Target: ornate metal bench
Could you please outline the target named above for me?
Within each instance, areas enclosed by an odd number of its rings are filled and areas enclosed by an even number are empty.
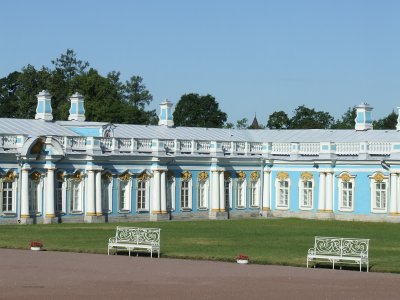
[[[316,236],[314,247],[308,250],[307,261],[307,269],[310,262],[314,264],[314,268],[317,263],[324,262],[331,262],[333,270],[335,268],[335,264],[359,264],[361,273],[362,269],[362,265],[366,265],[367,273],[369,270],[368,251],[369,247],[369,239],[346,238],[328,237],[322,237]]]
[[[150,252],[152,258],[153,256],[153,252],[157,252],[159,259],[160,255],[160,228],[150,228],[128,227],[122,227],[118,226],[116,229],[116,233],[114,237],[109,238],[108,247],[108,255],[110,254],[110,250],[114,249],[116,254],[121,249],[127,250],[130,257],[131,251],[136,251],[138,256],[138,250],[144,250]]]

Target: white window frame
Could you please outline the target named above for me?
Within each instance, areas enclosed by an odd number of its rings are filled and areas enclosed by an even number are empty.
[[[339,211],[346,212],[350,212],[354,211],[355,193],[355,176],[351,175],[350,174],[346,172],[339,175],[338,185],[339,197]],[[343,187],[344,183],[350,183],[351,185],[351,189],[346,189],[351,192],[351,203],[344,203],[345,199],[344,191]],[[349,180],[347,181],[343,180],[342,176],[344,175],[342,174],[348,174],[349,178]],[[349,202],[349,200],[346,201]]]
[[[174,176],[173,176],[168,177],[167,175],[166,182],[166,205],[167,211],[175,211],[176,191],[176,186],[175,181],[176,181]]]
[[[29,176],[28,182],[29,204],[29,213],[33,215],[37,215],[38,216],[42,214],[43,193],[44,183],[43,185],[44,179],[44,178],[42,174],[41,174],[38,180],[34,180]]]
[[[60,180],[56,179],[55,182],[55,190],[54,188],[55,194],[55,210],[56,214],[65,214],[66,212],[66,186],[67,184],[65,180]],[[61,207],[60,209],[58,202],[60,201],[58,200],[61,200]],[[61,199],[60,199],[59,198],[59,191],[60,193]],[[61,182],[61,187],[58,187],[58,186]]]
[[[132,177],[128,180],[122,180],[118,177],[118,212],[121,213],[128,213],[131,211],[132,193]],[[121,196],[123,187],[125,187],[124,200],[125,201],[122,201]]]
[[[275,178],[275,187],[276,201],[275,205],[277,210],[287,210],[290,208],[291,188],[291,181],[289,177],[283,180],[279,178]],[[283,197],[285,194],[282,193],[283,189],[287,191],[286,195],[285,200]],[[283,183],[287,183],[287,186],[282,186]]]
[[[299,181],[299,206],[301,210],[312,210],[314,206],[314,197],[315,193],[314,191],[315,187],[315,183],[314,178],[309,179],[305,180],[301,178]],[[311,196],[309,200],[310,203],[306,203],[305,200],[305,194],[311,194]],[[304,185],[307,184],[311,184],[311,188]]]
[[[229,179],[224,179],[224,195],[225,207],[227,203],[228,202],[228,205],[230,206],[225,208],[230,209],[232,208],[232,178],[227,178]],[[228,200],[227,202],[227,195],[228,196]]]
[[[150,189],[150,184],[151,180],[150,178],[144,179],[137,177],[136,180],[136,208],[138,212],[149,211]],[[143,191],[144,191],[145,195],[144,196],[144,207],[140,207],[139,209],[139,192],[140,192]],[[139,189],[139,184],[142,183],[144,184],[144,187],[141,187],[140,191]]]
[[[389,198],[388,199],[389,191],[389,177],[382,174],[382,181],[377,181],[375,178],[376,174],[375,172],[372,176],[368,176],[370,177],[370,181],[371,201],[371,212],[374,213],[387,213],[388,206],[388,202]],[[377,204],[377,199],[378,201],[377,194],[377,184],[382,184],[382,183],[386,185],[386,187],[384,191],[385,197],[383,200],[385,204],[384,207],[379,207]]]
[[[69,210],[71,214],[82,214],[83,212],[83,200],[85,184],[85,180],[84,179],[78,180],[71,178],[68,183],[69,185]],[[77,187],[77,196],[75,200],[74,193],[74,187]]]
[[[247,182],[245,178],[243,179],[237,179],[236,182],[236,191],[235,208],[238,209],[245,209],[246,207],[246,194]],[[240,186],[241,184],[241,188]]]
[[[250,207],[255,208],[259,207],[260,189],[260,180],[259,178],[256,180],[251,180],[249,186],[249,203]]]
[[[17,187],[17,183],[18,181],[16,177],[15,178],[13,173],[12,175],[14,179],[12,180],[7,179],[7,176],[0,179],[0,190],[1,200],[0,211],[2,215],[15,215],[16,213],[16,201]],[[10,183],[11,185],[11,210],[8,210],[8,207],[4,210],[3,211],[4,199],[4,194],[3,196],[4,188],[3,183]],[[8,206],[7,202],[6,206]]]
[[[180,184],[180,209],[183,211],[188,211],[192,210],[192,178],[186,180],[182,178],[181,177]],[[188,197],[187,202],[188,200],[187,206],[183,206],[182,203],[183,205],[183,189],[182,184],[185,182],[187,182],[187,189]]]
[[[112,176],[106,177],[101,176],[101,192],[102,200],[101,198],[102,204],[102,209],[104,213],[112,213],[113,197],[113,187],[114,179]]]
[[[198,180],[197,183],[197,206],[199,210],[206,210],[208,209],[209,197],[209,180],[207,179],[203,180]]]

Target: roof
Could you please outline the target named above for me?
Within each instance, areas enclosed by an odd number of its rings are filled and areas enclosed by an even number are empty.
[[[59,125],[54,121],[49,121],[30,119],[0,118],[0,134],[17,134],[37,136],[45,135],[66,136],[77,136],[77,134],[70,130],[64,127]]]

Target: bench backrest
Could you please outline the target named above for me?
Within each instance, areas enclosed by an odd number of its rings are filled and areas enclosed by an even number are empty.
[[[116,241],[119,242],[135,244],[150,245],[159,246],[160,242],[160,230],[162,229],[156,228],[151,228],[129,227],[122,227],[118,226],[116,230]]]
[[[316,254],[321,255],[349,256],[358,257],[368,257],[369,239],[348,238],[326,237],[318,237],[318,235],[315,239],[315,245],[314,247]]]

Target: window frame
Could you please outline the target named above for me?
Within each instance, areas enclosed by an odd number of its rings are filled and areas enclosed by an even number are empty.
[[[291,187],[291,180],[288,174],[284,172],[281,172],[277,174],[275,181],[275,206],[277,210],[288,210],[290,209]],[[287,186],[281,186],[284,182]],[[287,193],[282,193],[282,191],[287,191]],[[282,195],[285,195],[285,199],[283,199]],[[282,204],[282,199],[284,200]]]
[[[136,210],[139,212],[149,211],[150,191],[150,184],[151,180],[148,174],[146,173],[145,173],[140,176],[136,178]],[[143,201],[140,202],[143,204],[143,207],[139,207],[139,198],[143,198]],[[143,186],[139,188],[139,184],[143,184]],[[144,196],[140,195],[140,194],[144,192]]]
[[[370,176],[369,175],[370,180],[371,210],[372,213],[387,213],[388,209],[389,191],[390,193],[389,184],[389,176],[386,176],[379,172],[377,172]],[[386,186],[385,191],[384,189],[385,195],[385,200],[384,198],[385,205],[382,209],[382,207],[378,207],[377,202],[377,188],[377,184],[385,184]]]
[[[343,173],[339,175],[338,186],[338,207],[339,211],[344,212],[352,212],[354,211],[355,203],[355,176],[347,172],[343,172]],[[347,185],[351,184],[351,188],[346,188],[346,191],[350,191],[351,193],[351,204],[346,202],[346,206],[344,202],[345,198],[344,195],[345,189],[344,191],[344,186],[345,182]],[[347,202],[349,202],[349,199],[347,199]]]
[[[246,178],[237,178],[236,182],[236,186],[235,191],[236,191],[235,208],[238,209],[245,209],[246,207],[247,202],[246,195],[247,183]]]
[[[126,173],[125,173],[118,177],[118,212],[119,213],[129,213],[131,212],[132,198],[132,178],[130,174]],[[124,199],[121,198],[122,192],[123,190],[124,192]]]
[[[9,171],[6,175],[1,177],[0,180],[0,189],[1,197],[0,202],[1,200],[0,211],[1,215],[8,216],[12,215],[16,215],[16,202],[17,188],[18,182],[17,178],[18,178],[13,171]],[[11,189],[10,191],[7,187],[8,192],[11,192],[11,203],[7,201],[6,205],[7,209],[5,210],[3,209],[4,205],[4,183],[11,184]],[[8,206],[11,204],[11,210],[8,210]],[[9,197],[6,198],[9,199]]]
[[[315,183],[314,178],[300,178],[299,183],[299,208],[302,210],[313,210],[314,206],[315,192]],[[310,203],[305,203],[305,194],[310,194],[311,192],[311,196],[309,200]],[[304,185],[307,184],[311,184],[311,188]],[[307,193],[304,192],[308,191],[307,192]]]
[[[186,171],[182,175],[180,179],[180,185],[179,183],[180,189],[180,210],[183,211],[191,211],[192,209],[192,177],[190,172]],[[183,205],[185,200],[183,199],[184,195],[183,191],[185,190],[183,189],[187,190],[187,205]],[[187,183],[187,187],[183,187],[183,183]]]
[[[114,179],[111,173],[103,173],[101,177],[101,193],[102,209],[103,213],[108,213],[106,214],[112,213],[113,201],[113,189]]]

